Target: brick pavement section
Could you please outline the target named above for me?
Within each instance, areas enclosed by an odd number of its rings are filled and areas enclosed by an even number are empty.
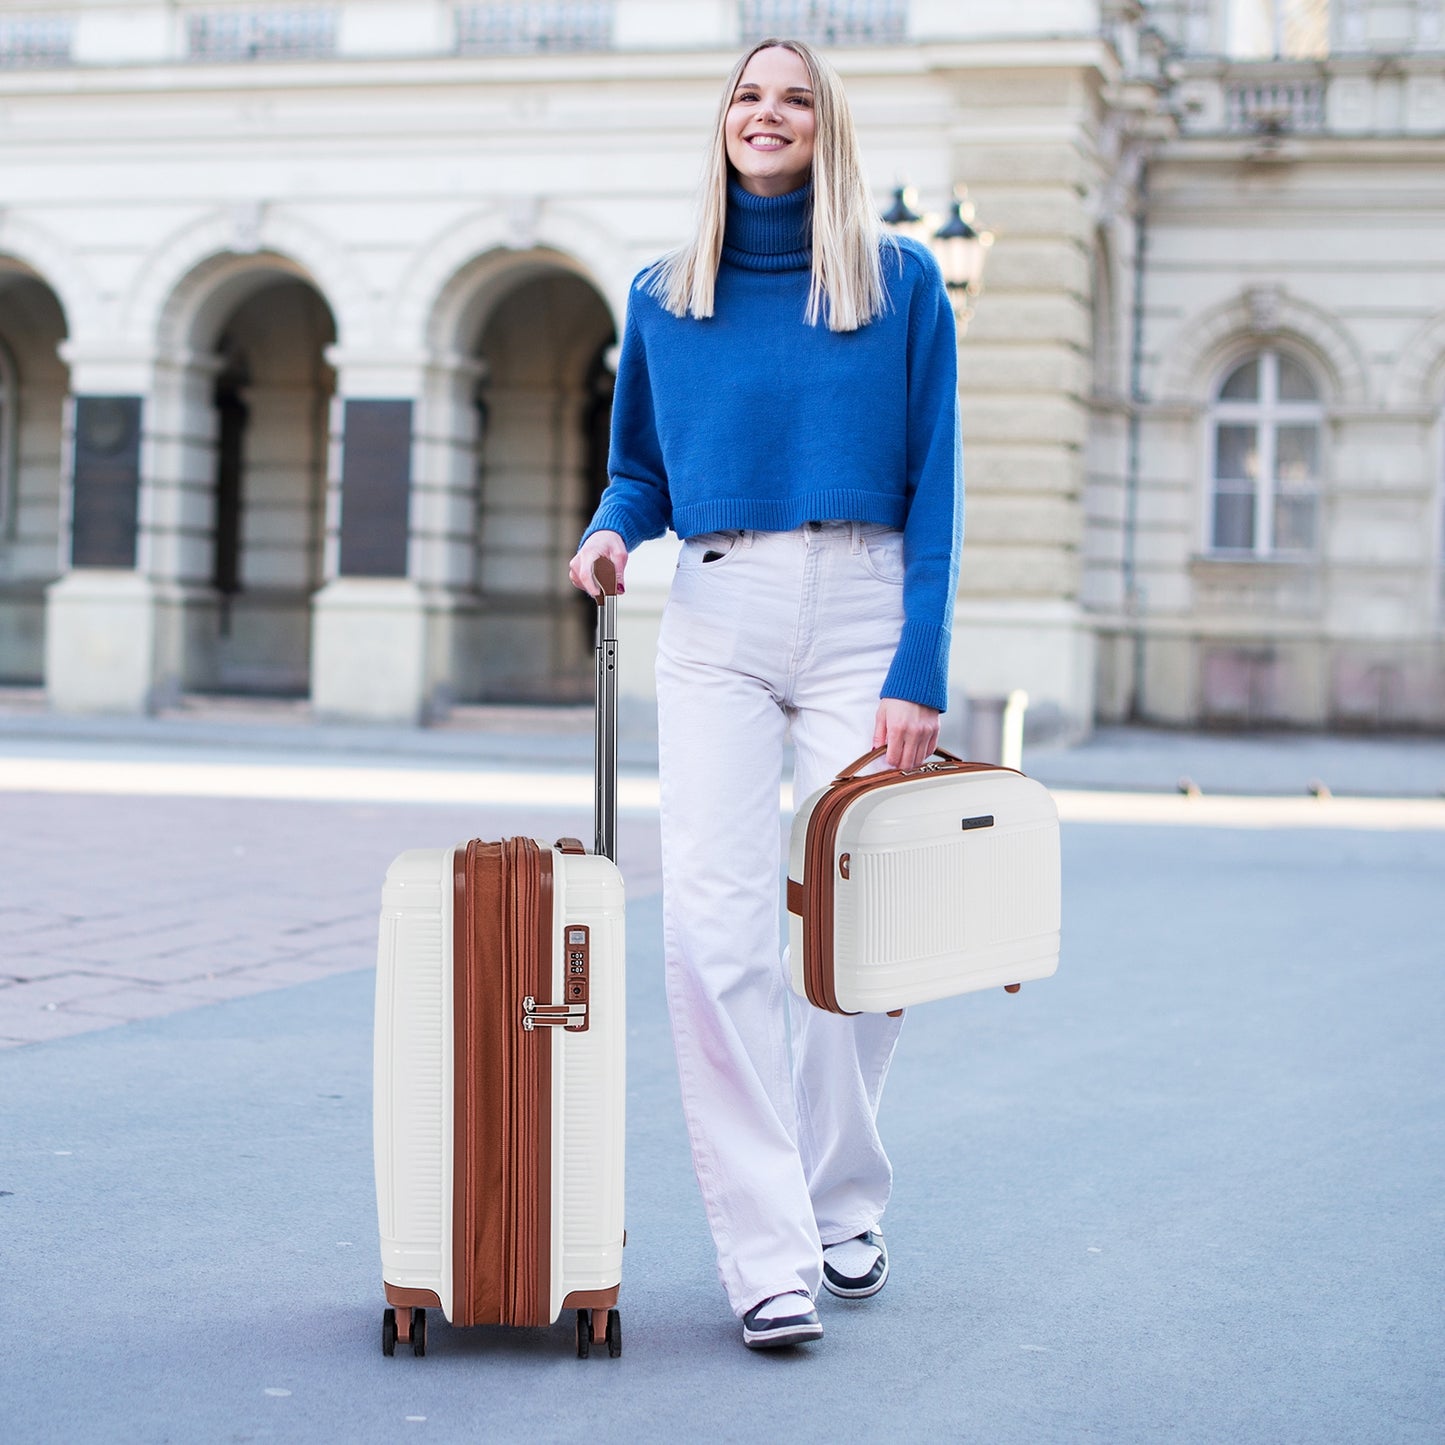
[[[469,837],[521,832],[591,836],[588,817],[564,810],[518,814],[443,806],[8,793],[0,807],[0,1047],[48,1040],[373,966],[381,881],[391,859],[406,848],[446,846]],[[623,819],[620,858],[632,898],[656,891],[659,870],[654,819]]]

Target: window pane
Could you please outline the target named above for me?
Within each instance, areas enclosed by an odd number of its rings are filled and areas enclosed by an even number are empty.
[[[1318,395],[1315,385],[1309,373],[1295,361],[1282,356],[1279,359],[1279,398],[1283,401],[1316,401]]]
[[[1274,547],[1277,552],[1305,552],[1314,550],[1315,539],[1316,498],[1312,495],[1299,495],[1277,494],[1274,508]]]
[[[1258,465],[1257,428],[1249,425],[1219,424],[1217,430],[1215,477],[1220,480],[1257,481]]]
[[[1251,492],[1217,492],[1214,501],[1213,532],[1212,544],[1215,549],[1252,550],[1254,545],[1255,496]]]
[[[1329,54],[1329,0],[1283,0],[1283,54],[1291,58],[1326,58]]]
[[[1243,364],[1230,374],[1222,386],[1219,394],[1221,399],[1232,400],[1257,400],[1259,393],[1259,359],[1255,358]]]
[[[1315,481],[1318,477],[1319,429],[1312,425],[1282,425],[1277,429],[1276,476],[1281,483],[1298,484]]]

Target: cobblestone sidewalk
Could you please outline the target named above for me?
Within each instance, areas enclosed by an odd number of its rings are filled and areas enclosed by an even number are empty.
[[[481,833],[529,832],[550,821],[558,834],[587,831],[588,818],[567,811],[479,817],[476,807],[381,805],[246,799],[5,793],[0,802],[0,1048],[52,1039],[371,966],[374,960],[380,885],[390,858],[407,847],[438,847]],[[631,895],[641,896],[657,887],[654,833],[645,820],[624,820],[620,835]]]

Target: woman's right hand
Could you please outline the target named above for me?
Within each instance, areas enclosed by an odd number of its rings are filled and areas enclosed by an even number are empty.
[[[600,530],[588,536],[570,563],[569,576],[573,585],[596,599],[598,590],[592,575],[593,564],[599,557],[608,557],[616,569],[618,594],[625,592],[623,582],[628,552],[622,537],[614,531]]]

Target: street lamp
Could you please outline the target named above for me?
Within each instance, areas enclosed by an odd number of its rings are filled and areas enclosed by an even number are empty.
[[[914,237],[928,245],[938,262],[960,320],[966,320],[971,313],[971,302],[982,291],[982,277],[993,235],[974,227],[974,206],[967,200],[966,187],[956,187],[947,217],[938,225],[938,216],[921,214],[915,208],[917,201],[916,193],[909,187],[901,185],[894,190],[893,204],[882,216],[882,221],[897,233]]]
[[[913,208],[917,201],[916,191],[910,186],[900,185],[894,189],[892,206],[881,216],[883,223],[898,233],[913,236],[922,241],[926,239],[923,233],[926,224],[922,215]]]
[[[966,197],[966,188],[958,187],[955,191],[947,220],[934,234],[930,244],[943,272],[946,284],[951,291],[977,296],[982,288],[982,278],[988,250],[994,239],[991,233],[977,231],[971,223],[975,210]]]

